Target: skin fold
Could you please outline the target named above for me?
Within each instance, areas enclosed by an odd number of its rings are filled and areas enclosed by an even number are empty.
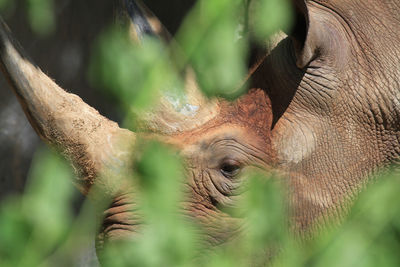
[[[295,12],[295,28],[281,37],[275,43],[249,71],[249,91],[233,102],[221,99],[207,99],[202,97],[193,79],[187,79],[187,105],[197,111],[189,116],[176,110],[167,98],[161,99],[152,112],[144,115],[137,134],[124,129],[103,117],[76,96],[65,92],[28,60],[12,38],[4,22],[0,29],[1,42],[0,53],[2,68],[34,129],[44,141],[58,147],[73,164],[79,176],[75,182],[83,193],[88,193],[95,182],[114,200],[104,214],[105,218],[97,242],[99,248],[110,241],[135,235],[140,222],[133,199],[135,188],[123,179],[129,174],[136,139],[151,132],[151,136],[178,149],[185,160],[187,173],[186,183],[190,193],[185,208],[188,214],[202,224],[211,245],[221,244],[241,230],[241,222],[223,211],[220,207],[233,204],[241,183],[240,172],[253,168],[279,172],[287,187],[291,231],[301,236],[307,236],[333,219],[341,221],[356,195],[376,172],[398,161],[400,152],[400,36],[400,2],[394,0],[380,1],[371,0],[355,1],[291,1]],[[149,11],[136,13],[129,9],[129,16],[147,20],[145,32],[165,36]],[[120,180],[123,185],[115,186],[115,180]],[[136,27],[136,34],[140,34],[141,27]]]

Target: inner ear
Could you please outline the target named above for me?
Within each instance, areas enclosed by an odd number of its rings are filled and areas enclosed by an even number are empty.
[[[296,57],[296,63],[297,67],[303,69],[316,57],[317,53],[317,41],[313,32],[312,29],[315,29],[314,25],[310,25],[310,17],[309,10],[305,1],[306,0],[291,0],[295,16],[293,28],[288,34],[291,37]]]
[[[303,47],[305,43],[309,26],[309,22],[308,11],[306,4],[302,1],[293,1],[295,2],[294,7],[294,13],[295,17],[294,21],[294,25],[290,33],[289,34],[292,38],[294,41],[296,46],[298,46],[299,50],[300,51]]]

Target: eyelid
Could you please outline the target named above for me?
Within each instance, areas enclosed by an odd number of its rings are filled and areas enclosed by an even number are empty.
[[[226,158],[222,160],[222,164],[220,165],[228,164],[233,165],[237,165],[241,166],[241,164],[238,160],[230,158]]]
[[[219,167],[221,172],[224,176],[228,178],[232,178],[238,174],[240,172],[242,165],[239,161],[232,159],[227,159],[223,160]],[[230,171],[224,170],[224,167],[228,167],[226,166],[234,167],[232,171]]]

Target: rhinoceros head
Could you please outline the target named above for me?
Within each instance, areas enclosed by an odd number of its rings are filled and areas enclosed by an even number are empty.
[[[391,10],[391,5],[365,1],[356,4],[351,1],[299,1],[292,1],[295,12],[295,26],[292,31],[280,37],[278,41],[250,70],[250,88],[247,93],[232,102],[222,99],[208,99],[201,95],[191,71],[187,71],[186,95],[182,104],[172,97],[165,94],[151,112],[143,114],[139,133],[120,128],[83,102],[80,98],[61,89],[22,53],[3,22],[0,29],[1,43],[1,61],[4,71],[33,127],[43,140],[58,147],[65,156],[72,161],[80,177],[75,181],[83,193],[87,193],[95,182],[115,201],[107,211],[101,238],[107,240],[128,236],[136,231],[137,224],[129,195],[135,190],[122,178],[129,172],[136,139],[141,135],[150,136],[178,148],[184,157],[188,175],[186,181],[191,193],[187,206],[190,215],[203,224],[212,243],[217,244],[227,239],[240,229],[240,222],[220,209],[220,205],[231,205],[241,183],[237,178],[243,168],[277,169],[282,172],[287,182],[291,225],[295,232],[301,233],[319,226],[321,221],[332,216],[338,218],[348,206],[348,202],[365,182],[370,174],[386,164],[399,158],[400,119],[398,70],[391,67],[399,65],[398,38],[390,24],[398,31],[399,27]],[[158,22],[147,20],[147,11],[142,8],[140,13],[132,13],[137,33],[156,34]],[[385,21],[368,21],[368,15],[372,7],[382,14],[387,14]],[[131,0],[130,12],[139,7]],[[382,23],[389,26],[384,32],[380,27]],[[115,186],[114,179],[123,180]],[[379,51],[386,48],[385,54]]]

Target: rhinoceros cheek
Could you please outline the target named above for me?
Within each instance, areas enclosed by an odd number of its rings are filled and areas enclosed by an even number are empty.
[[[141,224],[142,224],[137,205],[130,194],[126,194],[121,196],[114,199],[109,207],[103,213],[103,220],[96,241],[96,245],[97,249],[102,249],[107,243],[117,241],[122,241],[134,238],[138,233]]]

